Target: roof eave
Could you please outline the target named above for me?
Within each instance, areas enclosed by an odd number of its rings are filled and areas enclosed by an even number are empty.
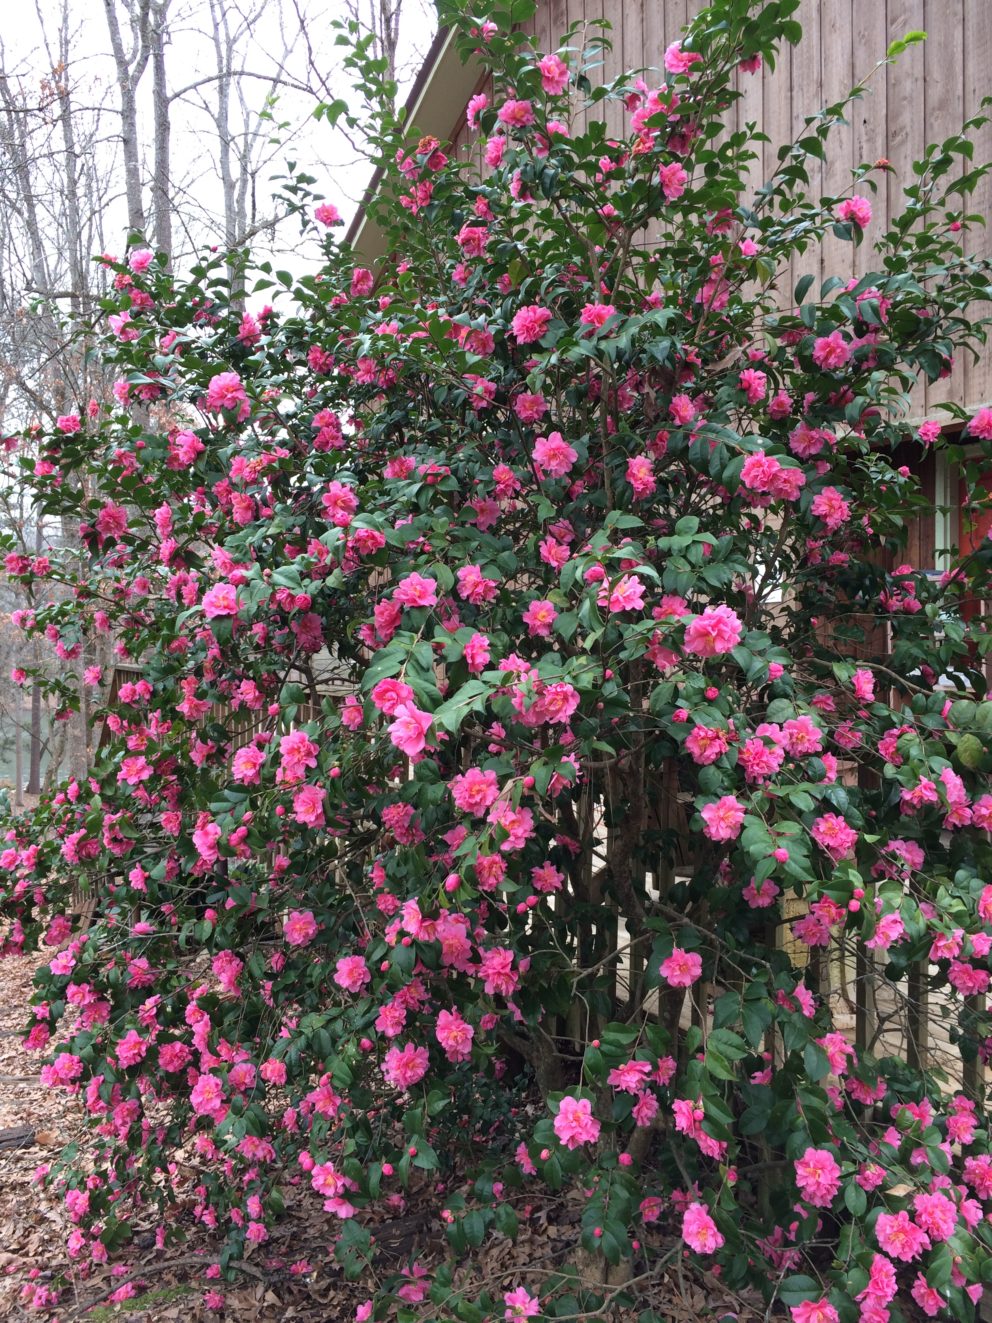
[[[412,87],[406,103],[406,125],[423,135],[436,137],[443,142],[450,141],[469,100],[486,78],[486,70],[474,56],[463,62],[458,52],[454,28],[441,28],[438,33]],[[386,237],[381,228],[368,214],[368,205],[381,187],[383,172],[381,167],[375,171],[363,196],[359,209],[347,230],[344,240],[370,265],[385,258],[388,251]]]

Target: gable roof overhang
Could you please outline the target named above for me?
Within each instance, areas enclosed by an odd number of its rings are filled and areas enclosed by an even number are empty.
[[[455,29],[442,27],[438,32],[412,86],[406,102],[406,125],[422,135],[437,137],[442,143],[451,141],[459,129],[466,105],[471,97],[486,81],[487,73],[473,56],[463,62],[457,50]],[[384,172],[380,166],[372,176],[357,212],[346,232],[345,239],[352,249],[370,265],[387,256],[387,240],[380,227],[368,214],[368,205],[380,188]]]

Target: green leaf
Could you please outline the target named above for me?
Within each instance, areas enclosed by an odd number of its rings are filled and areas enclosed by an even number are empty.
[[[453,733],[457,731],[468,714],[473,711],[479,712],[483,711],[492,692],[492,687],[482,680],[472,679],[465,682],[452,697],[444,702],[433,714],[435,726]]]
[[[821,1284],[817,1280],[805,1275],[798,1274],[786,1278],[781,1284],[779,1291],[779,1297],[783,1304],[790,1308],[820,1297],[823,1293]]]
[[[852,1216],[859,1217],[863,1216],[867,1208],[867,1195],[864,1189],[851,1178],[846,1185],[844,1191],[844,1204]]]
[[[804,1067],[809,1078],[814,1082],[818,1082],[826,1077],[830,1072],[830,1064],[826,1052],[817,1044],[813,1042],[807,1042],[803,1055]]]
[[[927,36],[926,31],[916,30],[910,30],[903,38],[894,40],[887,49],[887,57],[891,59],[896,58],[912,46],[924,42]]]

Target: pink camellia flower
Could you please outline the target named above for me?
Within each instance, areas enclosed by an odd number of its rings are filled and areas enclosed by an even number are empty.
[[[838,329],[827,336],[820,337],[815,341],[812,355],[814,363],[825,370],[835,371],[843,367],[851,357],[851,347]]]
[[[793,1323],[839,1323],[839,1314],[826,1297],[814,1302],[807,1301],[790,1308]]]
[[[553,315],[550,309],[535,304],[522,306],[515,315],[511,324],[511,331],[518,344],[522,345],[539,341],[546,332]]]
[[[314,938],[318,931],[318,926],[312,911],[292,911],[283,922],[283,936],[288,945],[301,947],[308,945]]]
[[[342,219],[337,207],[332,204],[324,203],[319,206],[315,209],[314,216],[315,220],[321,224],[328,227],[342,223]]]
[[[871,1298],[880,1303],[886,1304],[894,1298],[898,1290],[898,1282],[895,1267],[885,1256],[877,1253],[873,1255],[869,1271],[869,1281],[867,1286],[856,1298],[859,1302]],[[863,1186],[866,1190],[874,1187]]]
[[[559,95],[564,92],[568,84],[570,76],[568,66],[557,54],[550,54],[543,57],[538,63],[543,89],[548,95]]]
[[[533,124],[535,116],[531,102],[524,100],[509,99],[503,103],[498,112],[497,117],[500,123],[512,128],[526,127]]]
[[[323,825],[325,821],[323,810],[323,804],[326,793],[322,787],[311,785],[304,785],[294,793],[293,807],[294,819],[302,825],[315,828]]]
[[[468,128],[474,130],[478,128],[479,115],[488,107],[489,100],[485,93],[478,93],[471,97],[466,108],[466,121]]]
[[[575,449],[565,441],[560,432],[553,431],[547,437],[539,436],[536,441],[532,453],[534,462],[543,475],[558,479],[568,474],[578,457]]]
[[[276,778],[279,783],[294,783],[303,779],[308,769],[316,768],[319,750],[319,746],[307,736],[304,731],[296,730],[281,737],[279,746],[280,762]]]
[[[232,775],[235,780],[245,784],[259,784],[260,780],[259,771],[265,760],[265,752],[254,745],[248,745],[236,751],[232,761]]]
[[[325,517],[337,527],[347,527],[351,523],[359,505],[358,499],[351,487],[338,481],[332,481],[321,498]]]
[[[592,1116],[592,1104],[590,1100],[567,1096],[561,1100],[558,1112],[554,1120],[554,1132],[567,1149],[575,1149],[586,1143],[595,1143],[600,1133],[601,1127],[599,1121]]]
[[[285,1084],[287,1077],[287,1067],[285,1062],[276,1058],[269,1058],[261,1064],[259,1074],[264,1082],[278,1086]]]
[[[635,575],[624,575],[610,590],[608,594],[600,594],[601,599],[605,596],[605,603],[601,600],[600,604],[605,604],[611,613],[640,610],[644,610],[644,586],[641,580]]]
[[[341,721],[346,728],[355,731],[361,728],[364,720],[364,714],[361,704],[354,694],[349,694],[344,699],[341,710]]]
[[[938,1290],[930,1286],[922,1273],[918,1273],[911,1289],[912,1298],[927,1317],[936,1318],[947,1308],[947,1301]]]
[[[239,374],[233,372],[227,372],[214,375],[209,382],[206,400],[207,408],[213,411],[240,409],[247,401],[247,396]]]
[[[469,1060],[471,1056],[472,1041],[474,1036],[474,1027],[465,1021],[457,1011],[442,1010],[438,1016],[435,1033],[449,1061],[456,1063]]]
[[[484,154],[484,158],[486,165],[493,169],[499,168],[507,145],[507,138],[501,133],[496,133],[487,142]]]
[[[703,657],[720,655],[730,652],[740,641],[743,630],[742,622],[729,606],[720,605],[715,607],[707,607],[701,615],[695,617],[686,628],[684,646],[686,652]]]
[[[580,325],[600,329],[613,317],[617,315],[617,309],[613,304],[591,303],[584,306],[580,313]]]
[[[530,637],[550,637],[553,625],[558,613],[553,603],[547,600],[541,599],[531,602],[523,613],[522,618],[527,627]]]
[[[236,587],[229,583],[222,582],[207,590],[202,598],[202,605],[205,617],[211,619],[236,615],[240,608]]]
[[[830,531],[835,531],[850,519],[850,505],[837,488],[829,485],[816,495],[811,504],[811,512],[817,517],[823,520]]]
[[[499,584],[497,580],[488,578],[483,574],[480,564],[470,564],[459,567],[456,576],[458,583],[457,591],[459,596],[474,605],[483,605],[494,601],[498,595]]]
[[[836,208],[837,219],[842,222],[852,222],[862,229],[866,228],[871,221],[872,215],[871,203],[867,198],[860,196],[852,196],[851,198],[843,200]]]
[[[540,1298],[530,1295],[522,1286],[504,1294],[504,1303],[506,1307],[504,1313],[504,1320],[514,1320],[530,1318],[540,1313]]]
[[[546,687],[532,710],[532,715],[542,722],[548,724],[567,723],[580,705],[580,693],[567,681],[556,681]]]
[[[449,786],[454,802],[460,811],[470,813],[476,816],[483,814],[497,799],[499,792],[498,780],[495,772],[491,770],[483,771],[477,768],[470,768],[463,774],[457,775],[451,779]]]
[[[783,467],[775,456],[760,452],[747,456],[741,471],[740,478],[742,485],[755,492],[770,492]]]
[[[829,1207],[840,1188],[840,1168],[829,1150],[808,1147],[802,1156],[794,1162],[796,1183],[806,1201],[817,1207]]]
[[[513,968],[514,958],[513,952],[507,948],[495,947],[485,951],[482,955],[478,971],[478,977],[484,980],[484,990],[487,994],[508,997],[512,995],[518,982],[518,975]]]
[[[346,956],[339,959],[336,963],[333,979],[336,985],[347,991],[354,992],[359,992],[365,984],[371,982],[371,973],[364,959],[359,956]]]
[[[514,398],[514,411],[519,419],[525,423],[536,423],[547,411],[547,402],[541,394],[524,392]]]
[[[146,1056],[148,1044],[133,1028],[118,1042],[116,1051],[119,1064],[126,1069],[140,1062]]]
[[[687,394],[678,394],[672,398],[669,408],[669,416],[677,426],[687,426],[696,416],[696,407],[692,399]]]
[[[744,806],[732,795],[720,797],[716,802],[704,806],[700,811],[704,824],[704,834],[710,839],[716,841],[727,841],[735,839],[739,835],[745,812]]]
[[[635,499],[644,499],[652,494],[656,487],[652,458],[645,455],[630,457],[627,462],[626,478],[632,487]]]
[[[433,719],[430,713],[419,709],[411,702],[404,702],[397,706],[394,713],[395,719],[387,729],[392,743],[410,758],[415,758],[423,752],[427,744],[426,736]]]
[[[853,687],[856,697],[863,702],[873,702],[875,697],[874,678],[873,673],[865,668],[857,668],[853,677]]]
[[[102,536],[111,536],[118,539],[128,528],[128,520],[127,513],[124,507],[109,501],[100,509],[95,520],[95,527]]]
[[[112,332],[123,342],[130,342],[136,340],[140,334],[138,328],[132,325],[131,313],[126,310],[108,316],[108,323]]]
[[[503,1298],[503,1302],[507,1307],[503,1312],[503,1319],[531,1319],[541,1312],[541,1298],[536,1295],[529,1295],[521,1285],[514,1291],[507,1291]]]
[[[766,908],[774,904],[776,898],[780,893],[781,888],[768,878],[758,885],[753,878],[743,892],[743,898],[751,908]]]
[[[142,755],[123,759],[118,775],[119,782],[131,785],[137,785],[151,777],[154,773],[153,768]]]
[[[190,1095],[190,1102],[194,1111],[199,1115],[208,1116],[215,1120],[220,1120],[226,1111],[223,1084],[219,1078],[209,1073],[202,1073],[198,1078]]]
[[[702,975],[702,959],[698,954],[675,947],[670,955],[661,963],[659,972],[670,986],[683,988],[691,986]]]
[[[427,1072],[429,1061],[428,1050],[423,1047],[415,1047],[412,1043],[401,1046],[390,1047],[380,1067],[387,1081],[392,1087],[405,1091],[422,1079]]]
[[[910,1262],[931,1246],[927,1233],[914,1224],[904,1209],[894,1214],[881,1212],[875,1226],[875,1234],[879,1245],[885,1254],[905,1262]]]
[[[945,1194],[938,1192],[917,1194],[914,1199],[913,1206],[916,1224],[935,1242],[947,1241],[954,1233],[957,1223],[957,1212],[954,1202]]]
[[[353,270],[350,287],[352,297],[363,297],[372,293],[374,288],[374,278],[372,272],[366,268],[357,267]]]
[[[659,168],[659,182],[666,201],[675,201],[684,193],[688,178],[687,170],[678,162],[673,162]]]
[[[414,690],[403,681],[393,678],[387,678],[378,682],[372,690],[370,696],[373,703],[378,709],[387,715],[394,716],[397,706],[401,703],[410,701],[414,696]]]
[[[678,41],[668,46],[664,54],[664,66],[667,71],[674,74],[683,74],[689,72],[693,64],[704,59],[700,53],[684,51]]]
[[[822,815],[815,820],[811,829],[811,835],[818,845],[836,862],[853,857],[858,838],[858,832],[849,826],[843,818],[836,814],[831,813]]]
[[[704,1205],[698,1202],[691,1202],[683,1214],[682,1238],[691,1249],[698,1253],[714,1253],[724,1245],[724,1238],[718,1230],[715,1223]]]
[[[393,593],[393,601],[403,606],[412,608],[433,606],[437,604],[436,590],[437,586],[436,580],[422,576],[418,573],[413,572],[400,581]]]
[[[967,426],[968,434],[983,440],[992,440],[992,408],[984,407],[978,410]]]
[[[794,757],[801,757],[819,753],[822,747],[823,733],[808,714],[802,714],[798,717],[787,720],[783,725],[781,738],[788,752]]]
[[[220,826],[207,818],[193,831],[192,838],[195,846],[200,856],[205,862],[214,863],[219,857],[218,843],[222,834]]]

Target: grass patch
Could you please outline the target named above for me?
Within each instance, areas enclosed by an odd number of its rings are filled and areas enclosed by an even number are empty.
[[[117,1323],[123,1312],[131,1312],[144,1310],[173,1303],[194,1293],[194,1288],[186,1283],[145,1292],[118,1304],[107,1304],[95,1307],[87,1313],[87,1319],[97,1323]]]

